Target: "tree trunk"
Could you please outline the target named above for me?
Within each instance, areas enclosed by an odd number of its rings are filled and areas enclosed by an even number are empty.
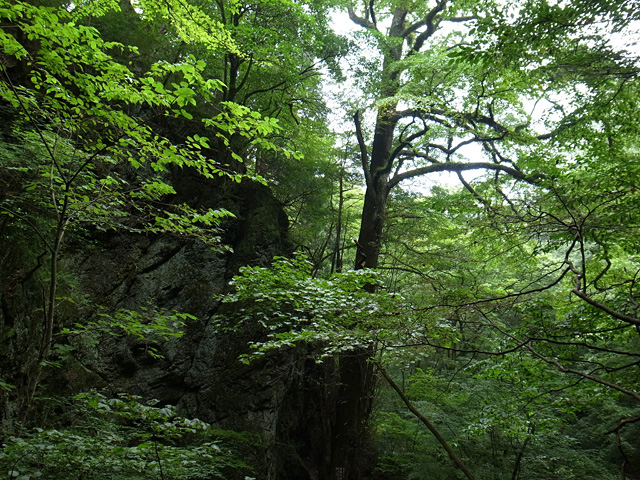
[[[332,442],[330,480],[359,480],[374,466],[375,456],[371,449],[369,422],[375,386],[372,361],[373,347],[359,347],[339,359],[340,386]],[[389,178],[394,162],[393,153],[395,129],[399,119],[396,109],[397,103],[392,101],[378,108],[370,158],[360,131],[359,118],[355,116],[358,133],[364,172],[367,183],[356,254],[355,269],[377,268],[381,249],[382,234],[385,223],[385,213],[389,187]],[[402,39],[408,11],[402,8],[395,8],[388,37],[400,40],[388,50],[383,61],[383,78],[380,88],[380,98],[391,98],[398,93],[398,72],[393,65],[402,58]],[[367,288],[373,293],[375,287],[371,285]]]
[[[331,480],[359,480],[374,465],[375,457],[371,449],[371,438],[368,426],[375,386],[372,363],[373,347],[359,347],[339,359],[340,384],[331,452]],[[388,171],[387,164],[389,160],[395,124],[393,117],[381,111],[378,117],[371,161],[371,180],[366,191],[361,220],[361,226],[357,246],[355,269],[377,268],[380,252],[388,190]],[[373,293],[375,287],[372,285],[367,288]]]
[[[374,387],[373,366],[369,361],[372,351],[366,348],[358,348],[354,352],[341,356],[339,366],[340,381],[335,422],[331,447],[331,455],[330,476],[331,480],[360,480],[373,464],[368,422],[371,411]]]

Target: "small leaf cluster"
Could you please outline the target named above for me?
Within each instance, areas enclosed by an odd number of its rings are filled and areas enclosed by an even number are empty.
[[[112,314],[101,313],[98,320],[80,323],[76,323],[72,328],[64,327],[57,335],[62,336],[80,336],[86,341],[97,343],[99,335],[130,336],[141,342],[146,343],[146,352],[154,358],[163,358],[155,346],[174,338],[180,338],[183,334],[183,328],[188,320],[197,320],[193,315],[171,311],[165,311],[150,307],[141,307],[139,311],[122,309]]]
[[[234,304],[234,311],[231,316],[219,319],[222,325],[233,330],[250,327],[264,332],[266,336],[263,340],[250,342],[252,352],[240,358],[246,363],[273,350],[305,344],[316,346],[317,356],[321,359],[336,353],[369,346],[375,342],[378,334],[384,330],[386,321],[391,317],[394,299],[385,293],[369,293],[364,287],[379,284],[378,274],[370,270],[357,270],[336,274],[329,278],[313,278],[312,265],[304,256],[300,255],[293,259],[276,257],[271,269],[259,267],[244,267],[232,282],[235,291],[222,297],[222,303]]]

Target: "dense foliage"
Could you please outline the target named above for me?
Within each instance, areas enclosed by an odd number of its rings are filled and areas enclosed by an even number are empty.
[[[160,407],[141,403],[139,398],[129,395],[109,399],[99,394],[80,394],[65,406],[68,417],[63,419],[71,424],[45,430],[37,428],[32,432],[19,437],[8,436],[0,454],[0,462],[9,477],[24,480],[35,478],[60,478],[133,479],[150,477],[184,479],[207,478],[225,478],[225,471],[248,468],[236,459],[234,453],[228,448],[220,445],[225,432],[216,432],[207,424],[197,419],[180,418],[171,406]]]
[[[298,394],[314,431],[295,440],[291,464],[322,480],[374,478],[493,479],[639,478],[640,474],[639,415],[640,317],[640,197],[638,7],[634,2],[588,0],[572,2],[413,1],[126,1],[64,2],[0,0],[0,334],[2,418],[0,472],[12,478],[237,478],[259,474],[225,443],[248,446],[247,439],[177,415],[174,407],[126,394],[74,392],[65,399],[39,396],[50,371],[72,356],[79,344],[95,346],[108,336],[140,341],[153,362],[199,318],[148,304],[110,310],[95,304],[93,318],[72,318],[91,297],[77,288],[79,274],[62,261],[72,248],[88,248],[98,235],[170,236],[210,247],[227,260],[234,252],[225,242],[225,228],[238,213],[189,194],[196,184],[215,191],[230,183],[268,185],[282,204],[299,255],[243,267],[219,296],[219,311],[207,328],[242,339],[247,348],[229,361],[258,367],[267,379],[279,354],[290,354],[288,389],[296,375],[306,376]],[[335,32],[331,18],[349,21],[354,29],[343,37]],[[336,99],[330,113],[323,89],[330,84]],[[320,401],[308,394],[329,391]]]

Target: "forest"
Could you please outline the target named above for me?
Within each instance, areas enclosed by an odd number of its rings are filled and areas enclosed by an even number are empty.
[[[99,0],[0,0],[0,480],[228,479],[233,480],[640,480],[640,2],[632,0]]]

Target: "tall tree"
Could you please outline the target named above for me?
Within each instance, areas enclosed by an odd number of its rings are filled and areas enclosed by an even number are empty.
[[[586,2],[564,7],[543,2],[526,2],[511,7],[497,2],[438,1],[426,2],[346,2],[345,7],[350,19],[362,29],[361,36],[369,49],[366,53],[373,68],[361,80],[361,87],[371,101],[368,111],[375,119],[370,131],[360,104],[354,109],[353,118],[366,190],[355,264],[356,268],[376,268],[379,264],[389,193],[395,187],[414,178],[438,172],[454,172],[466,188],[473,190],[464,177],[464,171],[479,170],[494,172],[494,185],[509,184],[515,180],[533,185],[540,184],[547,174],[548,165],[531,159],[547,158],[557,151],[552,141],[568,126],[582,123],[581,113],[599,101],[587,94],[579,107],[564,107],[558,98],[577,99],[576,89],[587,78],[611,78],[620,82],[636,72],[621,53],[615,51],[606,41],[606,24],[622,29],[639,11],[622,3],[606,6],[597,2]],[[332,478],[356,479],[362,477],[366,462],[363,457],[366,419],[369,414],[373,389],[372,367],[368,361],[371,351],[365,347],[341,359],[341,391],[332,451]],[[544,132],[535,124],[535,115],[549,118]],[[594,23],[602,27],[593,30]]]

